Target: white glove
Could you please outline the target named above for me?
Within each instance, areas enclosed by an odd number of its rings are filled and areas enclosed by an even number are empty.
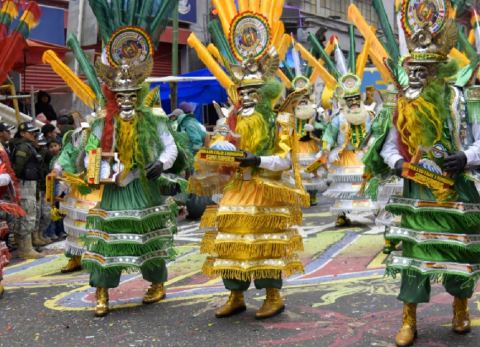
[[[111,175],[111,169],[110,165],[107,160],[103,160],[101,161],[100,172],[100,178],[101,180],[108,179]]]
[[[6,186],[10,184],[11,182],[11,178],[9,174],[5,173],[4,174],[0,174],[0,186]]]
[[[336,150],[331,151],[328,158],[329,163],[331,163],[335,162],[339,160],[339,149],[334,149]]]
[[[124,171],[124,165],[121,163],[115,163],[113,166],[113,171],[116,172],[120,173]]]
[[[310,132],[312,132],[314,130],[314,126],[310,124],[306,124],[304,127],[305,131]]]

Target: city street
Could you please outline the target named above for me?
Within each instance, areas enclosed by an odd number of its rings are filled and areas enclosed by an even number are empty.
[[[14,263],[5,269],[6,293],[0,303],[0,346],[217,346],[393,346],[393,339],[401,321],[401,303],[396,300],[399,280],[383,278],[385,256],[381,252],[383,244],[383,228],[375,226],[368,217],[357,217],[350,228],[334,228],[334,219],[328,211],[329,201],[321,201],[320,205],[305,211],[302,233],[305,238],[305,250],[302,257],[306,267],[305,274],[288,278],[283,291],[287,307],[284,313],[270,320],[255,321],[254,314],[264,298],[264,293],[251,288],[247,296],[248,311],[230,318],[216,319],[213,312],[228,297],[220,280],[207,278],[200,273],[204,256],[199,254],[199,242],[202,236],[198,230],[198,223],[183,221],[177,234],[178,259],[169,265],[169,277],[167,297],[163,302],[147,306],[141,306],[141,299],[147,285],[137,273],[125,274],[119,288],[110,291],[111,314],[103,318],[93,318],[94,292],[88,285],[88,275],[84,272],[63,275],[58,272],[66,261],[58,247],[48,250],[51,255],[39,260]],[[451,310],[451,299],[438,284],[433,287],[431,303],[419,306],[419,336],[416,346],[478,346],[480,330],[480,295],[476,295],[470,304],[474,328],[470,335],[457,336],[450,330]]]

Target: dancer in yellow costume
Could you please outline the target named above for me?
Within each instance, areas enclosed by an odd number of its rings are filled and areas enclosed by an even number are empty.
[[[257,289],[266,289],[266,299],[256,314],[257,319],[272,317],[285,309],[280,293],[282,278],[303,271],[303,266],[296,253],[303,248],[302,238],[294,227],[302,222],[301,205],[308,206],[309,196],[303,189],[296,159],[296,147],[293,110],[296,104],[306,91],[301,91],[290,95],[274,113],[273,108],[282,91],[282,85],[271,77],[277,72],[280,59],[270,37],[270,22],[262,13],[248,11],[237,14],[224,29],[229,35],[231,52],[222,52],[220,62],[229,68],[230,78],[193,35],[189,41],[201,58],[228,90],[236,107],[228,122],[235,141],[216,141],[211,149],[244,151],[244,156],[237,158],[238,167],[224,188],[218,207],[207,209],[200,225],[207,230],[201,246],[201,251],[209,254],[203,268],[204,273],[211,276],[221,276],[225,286],[231,293],[226,303],[215,312],[218,318],[230,316],[245,310],[244,292],[253,280]],[[289,170],[292,166],[296,173],[295,185],[282,180],[282,172]],[[224,3],[215,2],[221,19],[225,24],[228,16],[223,10]],[[219,47],[225,40],[224,35],[216,35],[213,39]],[[244,39],[246,30],[250,36],[249,40]],[[279,19],[280,12],[273,17]]]

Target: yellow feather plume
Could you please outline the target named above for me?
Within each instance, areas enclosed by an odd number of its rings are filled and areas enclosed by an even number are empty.
[[[363,79],[363,77],[366,65],[368,60],[370,45],[368,39],[364,44],[362,50],[357,59],[356,70],[356,75],[361,79]]]
[[[456,60],[460,67],[463,67],[471,63],[470,62],[470,61],[466,55],[455,48],[454,48],[450,51],[449,56],[450,58]]]
[[[388,58],[388,54],[386,50],[376,36],[374,32],[370,26],[362,15],[358,8],[352,3],[348,8],[348,18],[357,28],[365,39],[365,40],[369,42],[370,48],[369,52],[372,59],[377,68],[385,81],[391,81],[392,79],[391,74],[384,64],[385,59]]]
[[[230,78],[212,56],[206,47],[205,47],[194,33],[191,33],[187,41],[190,47],[194,48],[197,54],[200,59],[208,68],[217,79],[224,89],[228,89],[234,85],[233,81]]]
[[[150,91],[144,99],[144,105],[151,108],[154,106],[157,98],[160,87],[158,86],[157,86]]]
[[[71,89],[80,99],[84,103],[89,107],[93,109],[95,104],[96,98],[94,91],[75,74],[68,66],[63,63],[53,50],[48,50],[43,53],[42,60],[44,64],[49,64],[55,73],[64,80],[64,81]]]
[[[278,69],[276,73],[277,75],[280,79],[286,88],[288,89],[292,88],[292,84],[290,80],[288,78],[283,72],[282,70]]]
[[[300,44],[298,43],[294,46],[300,53],[303,58],[314,68],[325,83],[330,89],[335,89],[337,82],[336,80],[314,56],[310,54],[311,53]]]

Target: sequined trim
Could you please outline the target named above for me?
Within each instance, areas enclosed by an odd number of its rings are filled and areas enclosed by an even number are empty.
[[[290,216],[291,211],[289,208],[281,207],[268,207],[246,206],[219,206],[218,210],[218,214],[236,213],[240,213],[252,215],[263,214],[274,214]]]
[[[157,214],[166,214],[164,213],[170,214],[171,210],[170,206],[163,205],[140,210],[129,210],[113,211],[109,211],[101,209],[91,209],[88,216],[96,216],[100,217],[104,219],[117,219],[128,218],[141,219]]]
[[[163,246],[166,248],[137,257],[133,256],[119,256],[105,257],[97,253],[86,251],[83,256],[83,261],[89,261],[94,262],[104,267],[121,266],[133,266],[140,267],[149,261],[160,258],[170,258],[167,249],[169,248],[168,244]]]
[[[89,238],[102,240],[109,244],[124,243],[145,244],[154,240],[161,239],[172,239],[175,230],[175,226],[170,226],[170,227],[157,230],[144,234],[117,234],[107,233],[103,231],[95,230],[91,230],[87,232],[87,237]]]
[[[480,204],[459,202],[446,202],[426,201],[414,199],[405,198],[396,196],[392,196],[388,204],[391,205],[403,205],[415,209],[423,209],[442,210],[447,211],[456,210],[457,213],[480,213]]]
[[[216,268],[233,268],[242,269],[243,271],[247,271],[251,269],[260,268],[268,268],[281,269],[287,266],[289,263],[299,261],[299,260],[295,258],[291,259],[273,259],[251,260],[240,260],[218,259],[218,258],[214,260],[213,267]]]
[[[215,242],[236,242],[249,243],[269,241],[285,242],[289,242],[294,236],[299,235],[296,230],[292,230],[287,232],[272,233],[254,234],[246,234],[242,235],[230,233],[226,233],[222,232],[218,233],[215,239]]]
[[[451,262],[423,261],[401,256],[399,252],[393,252],[387,259],[386,263],[388,267],[400,269],[413,269],[427,275],[439,273],[453,273],[469,277],[480,275],[480,264],[466,264]]]
[[[65,231],[67,234],[76,236],[77,237],[85,234],[87,231],[86,227],[79,226],[74,223],[71,218],[66,217],[63,222]]]
[[[386,229],[385,238],[392,238],[413,241],[420,244],[425,243],[446,243],[455,244],[461,246],[480,245],[480,235],[459,234],[435,232],[421,231],[405,228],[394,226],[392,226]]]
[[[84,221],[86,221],[87,216],[89,211],[85,210],[80,210],[68,205],[62,204],[60,204],[60,211],[64,214],[68,216],[72,219]]]

